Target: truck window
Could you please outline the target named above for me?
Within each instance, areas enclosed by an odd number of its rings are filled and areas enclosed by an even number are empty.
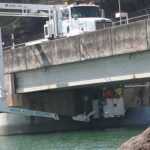
[[[90,17],[101,17],[101,13],[99,9],[99,7],[91,6],[75,6],[77,7],[72,7],[71,10],[71,14],[72,18],[77,17],[78,18],[82,18],[87,17],[85,18]]]
[[[69,10],[67,9],[63,9],[61,12],[62,16],[61,14],[62,17],[62,20],[69,19]]]

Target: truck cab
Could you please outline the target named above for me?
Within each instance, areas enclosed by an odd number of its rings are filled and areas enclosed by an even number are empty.
[[[112,22],[110,19],[104,18],[102,16],[102,12],[99,6],[92,4],[83,4],[75,5],[77,4],[73,4],[71,5],[65,6],[60,8],[58,12],[56,13],[57,15],[57,24],[58,37],[62,37],[67,36],[67,37],[76,35],[81,34],[87,32],[95,31],[101,29],[105,28],[110,27],[112,26]],[[50,27],[47,31],[51,28],[51,32],[53,28],[50,24]],[[53,22],[48,22],[51,24]]]

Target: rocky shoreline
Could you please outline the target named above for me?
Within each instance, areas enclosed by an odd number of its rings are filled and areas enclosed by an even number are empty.
[[[150,127],[148,128],[142,133],[134,137],[133,137],[119,147],[118,150],[150,150]]]

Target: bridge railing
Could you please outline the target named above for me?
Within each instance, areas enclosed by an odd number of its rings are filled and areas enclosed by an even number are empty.
[[[150,8],[145,8],[147,9],[143,9],[130,13],[129,13],[127,18],[121,18],[121,22],[120,20],[118,21],[113,21],[113,26],[121,25],[122,24],[126,24],[138,21],[150,18]]]
[[[150,14],[146,14],[144,15],[138,16],[130,18],[123,19],[122,18],[120,22],[120,20],[118,21],[114,21],[112,24],[112,26],[123,25],[121,24],[126,24],[138,21],[150,18]]]

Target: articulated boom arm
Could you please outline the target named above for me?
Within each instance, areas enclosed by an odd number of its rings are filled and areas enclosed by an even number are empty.
[[[8,107],[5,102],[5,97],[1,97],[0,100],[0,110],[1,112],[10,113],[18,114],[22,115],[31,116],[35,116],[42,117],[51,118],[55,120],[59,120],[59,117],[57,113],[46,112],[40,111],[31,110],[19,108],[12,107]]]
[[[61,5],[47,5],[31,4],[27,4],[11,3],[0,3],[0,16],[15,16],[32,17],[51,17],[53,15],[54,11],[54,10],[58,9]]]

